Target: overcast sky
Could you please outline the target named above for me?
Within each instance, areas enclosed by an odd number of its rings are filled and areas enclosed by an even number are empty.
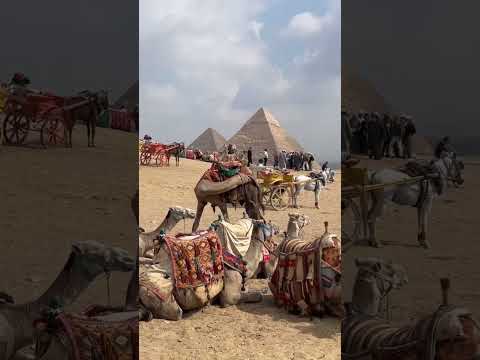
[[[0,55],[0,81],[8,81],[15,71],[24,72],[31,78],[33,88],[49,90],[61,95],[68,95],[83,89],[106,89],[111,90],[112,101],[121,95],[134,81],[138,80],[138,3],[133,1],[95,0],[74,1],[54,0],[34,1],[17,0],[2,2],[0,17],[1,46]]]
[[[319,159],[338,160],[340,150],[340,11],[340,0],[257,0],[253,1],[235,0],[182,0],[170,1],[140,0],[140,89],[141,133],[148,133],[161,141],[184,141],[189,144],[208,127],[214,128],[227,138],[231,137],[260,106],[268,108],[280,122],[283,127],[307,149],[317,154]]]
[[[366,0],[342,0],[342,61],[357,69],[364,77],[372,81],[397,111],[409,113],[416,117],[419,128],[425,134],[439,136],[450,134],[457,137],[462,135],[479,136],[480,131],[480,109],[478,95],[480,76],[478,69],[480,62],[480,32],[478,28],[478,15],[480,11],[480,2],[472,0],[457,2],[447,0],[401,1]]]

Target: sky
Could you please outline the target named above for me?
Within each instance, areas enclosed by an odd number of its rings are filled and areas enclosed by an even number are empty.
[[[231,0],[227,2],[222,0],[182,0],[170,1],[140,0],[140,132],[149,134],[160,141],[182,141],[189,144],[209,126],[215,129],[228,139],[261,107],[270,110],[286,130],[302,144],[305,149],[316,154],[319,160],[337,161],[340,153],[340,126],[341,12],[339,0],[251,0]]]
[[[480,31],[478,31],[478,15],[480,11],[480,2],[472,0],[457,2],[447,0],[403,1],[365,0],[366,1],[344,0],[342,4],[342,61],[353,68],[376,86],[396,111],[408,113],[415,117],[418,129],[425,135],[436,136],[453,135],[452,140],[467,136],[480,136],[480,110],[478,98],[480,51]]]
[[[130,1],[103,0],[99,1],[92,0],[76,1],[52,0],[36,1],[16,0],[2,2],[2,9],[0,13],[0,32],[2,36],[0,62],[0,81],[7,83],[15,72],[23,72],[31,79],[33,88],[48,90],[60,95],[69,95],[85,89],[95,90],[102,89],[109,90],[111,99],[114,100],[127,90],[138,78],[138,3]]]

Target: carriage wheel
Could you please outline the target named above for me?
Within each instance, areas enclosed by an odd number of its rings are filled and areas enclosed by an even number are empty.
[[[41,128],[40,139],[41,137],[41,144],[46,147],[47,145],[50,146],[57,145],[65,143],[65,129],[63,119],[60,115],[55,115],[52,113],[45,117],[45,119]]]
[[[155,162],[157,166],[165,166],[166,164],[166,155],[164,151],[160,151],[156,153],[155,158]]]
[[[148,152],[145,151],[140,154],[140,161],[141,165],[149,165],[152,157],[152,154],[149,152]]]
[[[357,242],[360,240],[360,234],[361,230],[362,220],[360,209],[357,203],[353,199],[343,198],[341,206],[342,208],[341,213],[342,221],[341,219],[342,247],[342,252],[345,252]]]
[[[290,192],[288,188],[284,186],[276,186],[272,191],[270,195],[269,201],[271,206],[276,210],[278,211],[287,209],[289,204],[290,196]]]
[[[4,120],[3,125],[3,131],[5,142],[8,144],[14,144],[18,145],[24,143],[28,134],[30,127],[30,119],[24,114],[20,112],[12,112],[7,114]]]

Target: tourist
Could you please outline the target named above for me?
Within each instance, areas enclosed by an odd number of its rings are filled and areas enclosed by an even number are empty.
[[[274,168],[278,168],[278,154],[276,153],[274,153]]]
[[[405,153],[404,156],[407,160],[408,159],[412,158],[412,137],[416,134],[416,130],[415,126],[411,117],[409,117],[411,116],[407,117],[407,122],[405,127],[404,140]]]
[[[323,163],[322,167],[322,171],[325,172],[328,168],[328,161],[327,161]]]
[[[252,147],[249,147],[247,153],[247,166],[250,167],[252,163]]]
[[[311,171],[312,171],[312,167],[314,159],[314,158],[313,154],[309,153],[308,164],[308,170]]]
[[[285,170],[287,166],[287,155],[285,150],[283,150],[279,153],[278,157],[279,159],[279,163],[278,165],[281,170]]]
[[[402,131],[402,127],[401,122],[399,117],[395,117],[392,122],[392,127],[391,125],[390,132],[391,138],[389,146],[389,157],[403,157]]]
[[[389,157],[389,151],[391,139],[391,119],[389,115],[388,114],[384,114],[383,123],[385,139],[383,144],[382,155],[386,157]]]
[[[268,150],[266,149],[264,149],[263,156],[263,162],[264,166],[267,166],[268,160],[268,155],[269,157]]]
[[[451,144],[450,139],[447,135],[438,143],[435,149],[435,156],[438,158],[442,158],[449,155],[451,156],[455,153]]]

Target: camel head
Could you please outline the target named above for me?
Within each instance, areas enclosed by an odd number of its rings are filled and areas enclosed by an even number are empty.
[[[375,316],[383,309],[383,303],[384,299],[392,289],[399,289],[403,286],[408,283],[408,279],[406,271],[402,266],[379,258],[369,257],[365,257],[354,260],[358,269],[353,291],[352,303],[354,311],[364,314]]]
[[[110,272],[115,271],[128,272],[134,270],[136,264],[134,259],[129,255],[127,251],[117,247],[107,247],[100,243],[93,241],[83,241],[81,242],[75,242],[72,246],[73,253],[77,255],[81,256],[82,262],[89,271],[90,273],[95,274],[103,272]]]
[[[177,221],[188,219],[194,219],[197,213],[193,210],[188,208],[184,208],[179,206],[177,206],[169,208],[169,215],[173,216]]]
[[[287,238],[290,239],[297,238],[301,237],[303,230],[305,226],[310,224],[310,220],[308,216],[306,215],[301,214],[297,213],[290,213],[289,215],[288,213],[289,219],[289,220],[287,228]]]

